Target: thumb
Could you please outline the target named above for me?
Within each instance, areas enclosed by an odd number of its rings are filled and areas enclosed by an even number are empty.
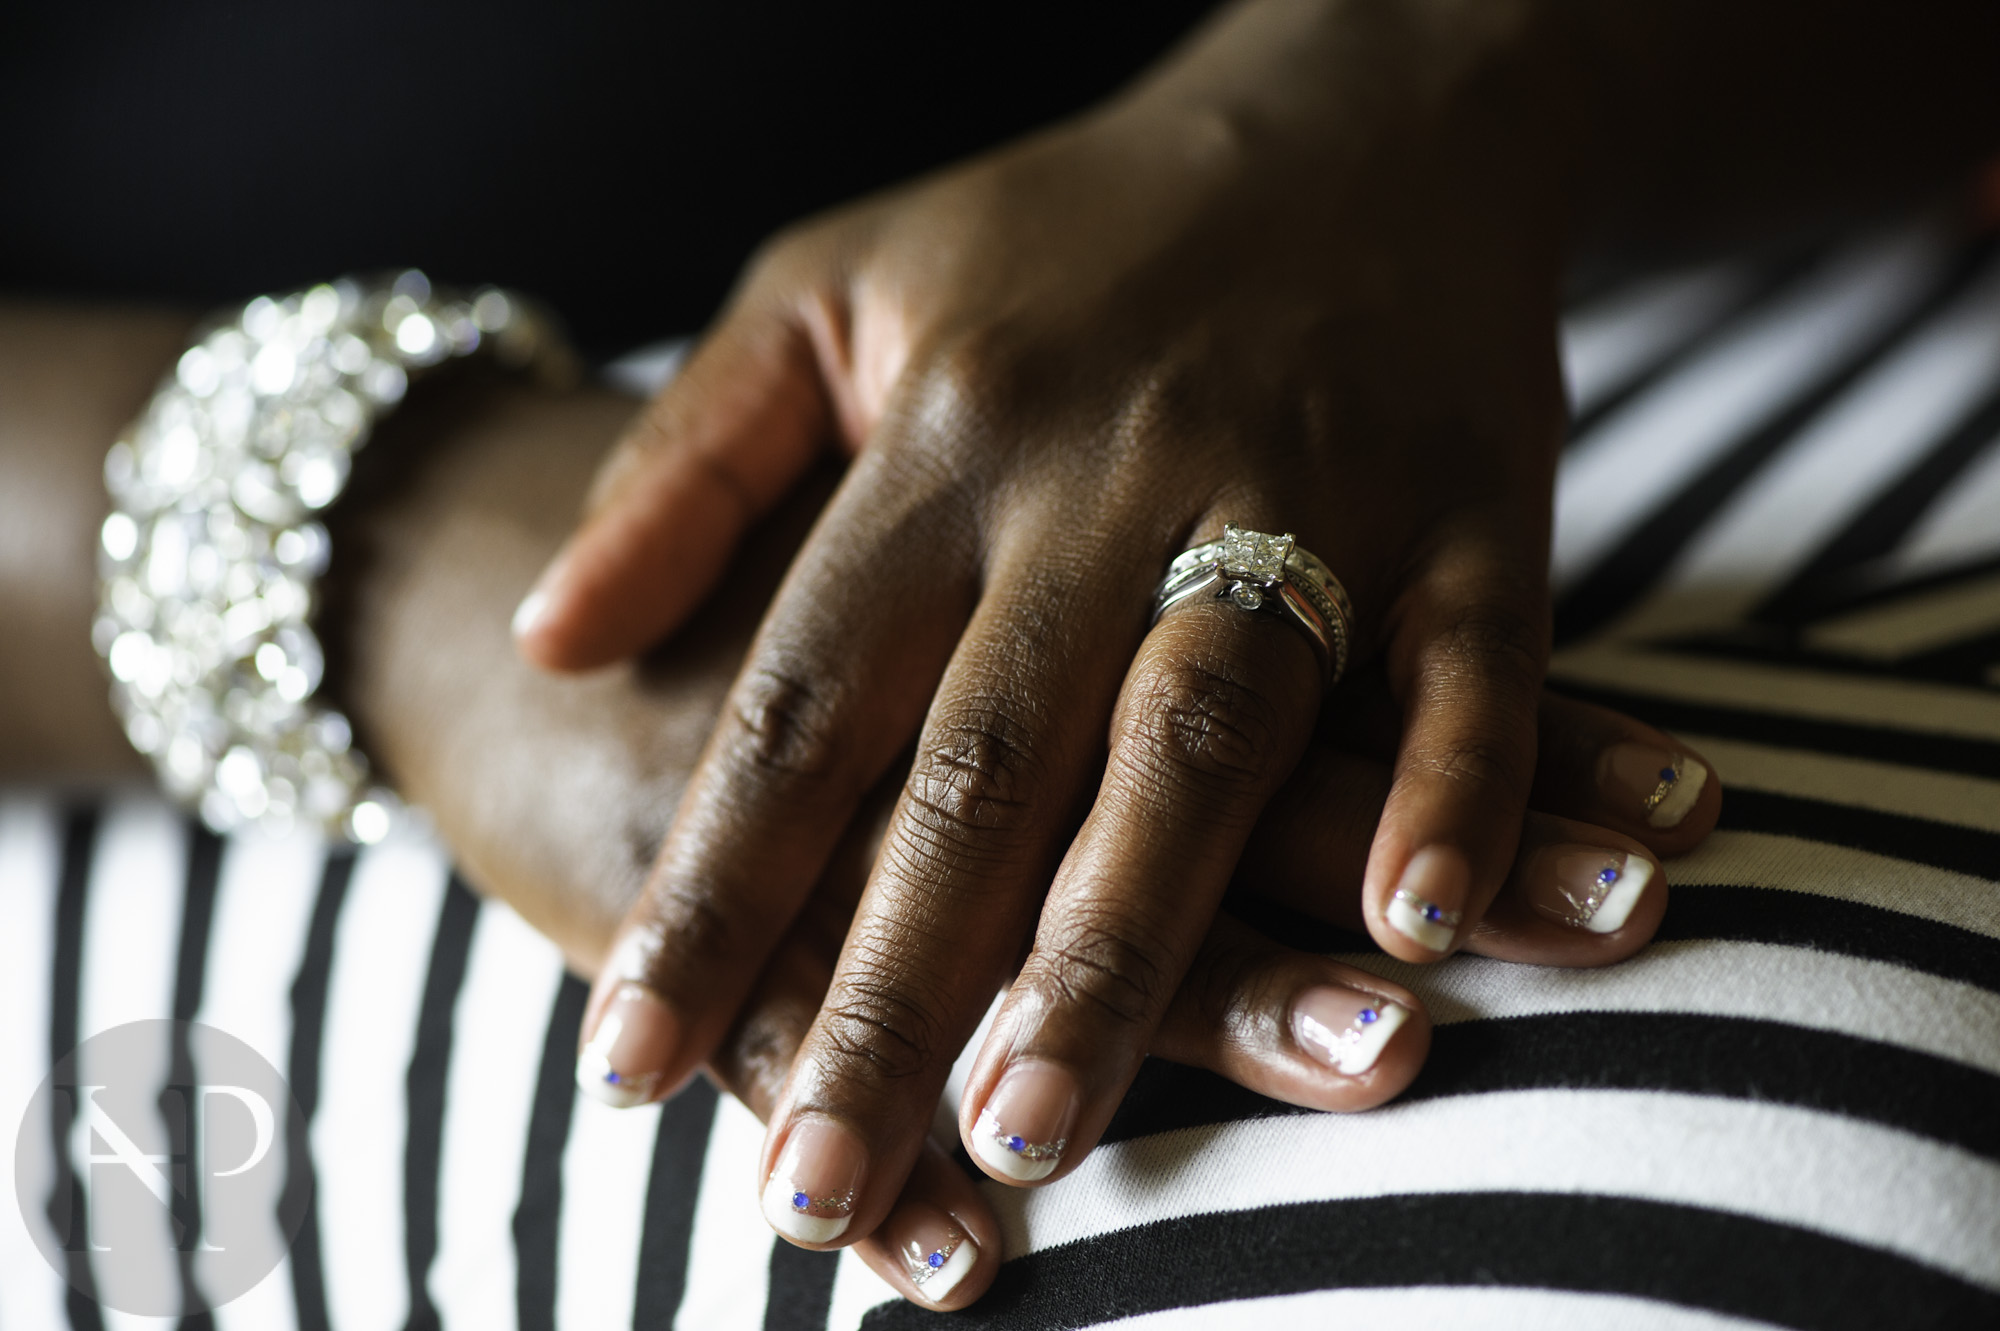
[[[513,622],[518,648],[528,661],[552,670],[583,670],[631,656],[679,626],[724,572],[744,531],[769,510],[805,470],[831,429],[831,415],[809,336],[787,313],[766,306],[737,309],[704,341],[678,376],[647,406],[599,470],[582,523],[522,602]]]

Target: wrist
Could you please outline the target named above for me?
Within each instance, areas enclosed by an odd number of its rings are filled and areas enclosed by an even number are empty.
[[[91,647],[90,628],[96,602],[97,536],[108,507],[103,478],[105,451],[171,367],[193,321],[174,311],[15,304],[0,307],[0,624],[0,778],[99,780],[142,776],[146,767],[129,746],[107,702],[108,680]]]
[[[1330,244],[1340,240],[1404,248],[1474,229],[1485,243],[1512,244],[1515,261],[1538,263],[1552,279],[1559,269],[1590,112],[1590,82],[1577,74],[1573,40],[1556,5],[1540,0],[1442,0],[1389,4],[1334,0],[1255,0],[1226,11],[1154,74],[1101,108],[1090,124],[1115,140],[1117,153],[1151,159],[1178,173],[1209,171],[1217,178],[1217,195],[1318,228]]]

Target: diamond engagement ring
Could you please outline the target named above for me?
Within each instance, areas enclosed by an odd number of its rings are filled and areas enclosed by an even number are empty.
[[[1244,612],[1279,615],[1301,628],[1322,659],[1330,688],[1345,672],[1354,615],[1346,591],[1324,562],[1297,545],[1293,534],[1275,535],[1253,531],[1228,523],[1222,538],[1189,548],[1173,560],[1156,594],[1154,622],[1174,606],[1200,598],[1228,601]]]

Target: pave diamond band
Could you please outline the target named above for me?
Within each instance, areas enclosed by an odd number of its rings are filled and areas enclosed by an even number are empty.
[[[1155,622],[1172,607],[1200,598],[1227,600],[1245,612],[1281,614],[1303,630],[1323,660],[1329,687],[1345,673],[1354,615],[1345,589],[1324,562],[1297,545],[1293,534],[1271,535],[1228,524],[1222,538],[1193,547],[1174,558],[1155,596]]]
[[[388,833],[398,804],[373,782],[344,715],[316,700],[325,658],[311,622],[330,543],[317,515],[344,491],[354,454],[367,442],[373,425],[401,400],[412,377],[443,361],[480,351],[560,377],[571,361],[552,329],[517,298],[492,288],[462,294],[438,289],[413,269],[381,281],[342,280],[286,295],[258,297],[209,325],[187,349],[140,416],[109,451],[104,471],[113,507],[100,532],[100,601],[91,636],[112,674],[112,703],[133,746],[151,759],[167,793],[195,807],[218,833],[253,825],[280,834],[301,824],[369,843]]]

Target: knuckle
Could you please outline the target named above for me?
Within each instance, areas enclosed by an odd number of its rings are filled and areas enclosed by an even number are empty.
[[[1015,717],[1007,705],[988,702],[959,711],[936,726],[914,764],[906,786],[912,818],[928,833],[963,851],[1023,830],[1033,816],[1033,791],[1041,785],[1042,767],[1030,727]]]
[[[1526,785],[1531,775],[1530,760],[1534,749],[1513,736],[1482,732],[1457,737],[1447,747],[1420,760],[1420,769],[1456,785],[1477,789],[1505,788]]]
[[[1011,433],[1026,405],[1049,397],[1037,360],[1021,332],[1002,320],[958,331],[938,344],[928,357],[920,383],[921,415],[940,437],[969,441],[1002,439]]]
[[[1045,1007],[1088,1010],[1120,1027],[1144,1028],[1157,1016],[1172,993],[1179,969],[1170,963],[1171,950],[1164,939],[1149,934],[1137,920],[1100,911],[1072,912],[1057,936],[1035,951],[1022,979],[1038,991]]]
[[[762,662],[749,668],[733,693],[729,715],[734,725],[730,754],[739,764],[775,778],[807,783],[824,781],[836,771],[840,752],[831,690],[812,683],[803,673]]]
[[[1226,670],[1206,663],[1178,662],[1146,669],[1135,682],[1129,738],[1138,740],[1143,754],[1168,769],[1159,776],[1193,776],[1211,783],[1238,786],[1258,784],[1269,770],[1280,729],[1277,705],[1263,692]]]
[[[672,976],[709,972],[717,963],[737,955],[746,942],[741,920],[723,905],[724,897],[690,886],[666,890],[656,899],[653,911],[656,945],[652,969],[663,990],[673,988]]]
[[[1270,1021],[1269,1014],[1280,1006],[1269,993],[1268,948],[1237,937],[1226,941],[1209,941],[1203,948],[1179,988],[1179,998],[1188,1003],[1201,1028],[1224,1040],[1238,1037],[1245,1029]]]
[[[822,1059],[835,1065],[832,1071],[877,1082],[894,1082],[920,1076],[933,1067],[936,1051],[942,1048],[942,1003],[913,989],[907,976],[900,976],[893,982],[870,978],[850,979],[836,986],[820,1016]]]
[[[1501,605],[1476,603],[1462,607],[1433,642],[1430,665],[1448,681],[1489,689],[1496,687],[1525,694],[1539,687],[1545,671],[1548,651],[1547,635],[1538,623]]]

